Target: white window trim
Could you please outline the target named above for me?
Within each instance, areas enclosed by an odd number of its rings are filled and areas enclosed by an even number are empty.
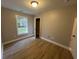
[[[18,36],[25,35],[27,35],[29,33],[29,29],[27,28],[28,29],[28,33],[26,33],[18,34],[18,30],[17,26],[18,28],[17,23],[17,18],[16,21],[16,32]],[[25,17],[27,20],[27,24],[28,22],[28,17],[24,16],[21,17]],[[18,16],[22,16],[20,15],[16,15],[16,17]],[[27,25],[28,27],[28,24]]]

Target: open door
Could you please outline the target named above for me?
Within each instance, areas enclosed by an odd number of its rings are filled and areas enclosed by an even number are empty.
[[[39,38],[40,34],[40,18],[36,18],[36,38]]]
[[[70,43],[71,47],[71,51],[74,58],[75,59],[77,59],[77,19],[75,18],[73,29],[71,39],[71,45]]]

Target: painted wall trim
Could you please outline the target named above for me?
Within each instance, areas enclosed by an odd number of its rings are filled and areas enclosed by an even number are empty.
[[[31,35],[27,36],[25,36],[21,37],[10,41],[4,42],[3,45],[5,45],[16,41],[26,38],[32,37],[34,34]],[[34,38],[35,40],[35,37]]]
[[[66,49],[70,51],[71,51],[71,48],[63,45],[56,42],[43,37],[39,37],[42,39],[54,44],[61,47]]]

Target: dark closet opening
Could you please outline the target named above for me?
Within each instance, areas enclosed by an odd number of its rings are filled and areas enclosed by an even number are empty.
[[[40,18],[36,18],[36,38],[41,38],[39,37],[40,35]]]

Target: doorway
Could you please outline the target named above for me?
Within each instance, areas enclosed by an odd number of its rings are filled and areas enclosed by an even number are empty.
[[[39,37],[40,35],[40,18],[36,18],[36,38],[41,38]]]

